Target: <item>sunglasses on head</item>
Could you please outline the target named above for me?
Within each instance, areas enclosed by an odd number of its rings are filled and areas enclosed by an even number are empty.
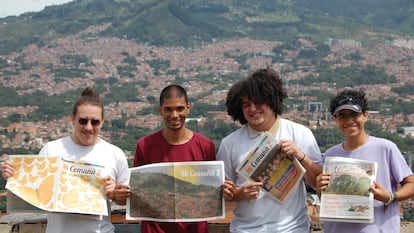
[[[96,119],[91,119],[91,120],[84,118],[79,118],[79,120],[78,121],[80,125],[87,125],[90,120],[92,126],[96,126],[100,124],[101,122],[100,120]]]
[[[355,104],[355,102],[352,96],[345,96],[338,102],[338,106],[340,106],[346,104]]]

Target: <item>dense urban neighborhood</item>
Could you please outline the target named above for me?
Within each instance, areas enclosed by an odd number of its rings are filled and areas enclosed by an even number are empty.
[[[35,45],[25,48],[22,52],[0,57],[8,64],[0,70],[2,77],[1,82],[3,86],[15,88],[19,95],[29,95],[36,91],[45,91],[51,97],[92,85],[105,79],[109,86],[112,79],[117,79],[115,85],[130,85],[135,93],[130,93],[137,101],[123,101],[108,103],[106,107],[106,121],[110,122],[123,116],[127,116],[126,124],[154,129],[158,127],[160,122],[158,115],[150,114],[138,115],[139,111],[154,104],[147,101],[150,97],[156,99],[161,89],[169,83],[180,82],[188,89],[189,96],[197,99],[197,103],[220,105],[223,110],[228,87],[239,77],[245,76],[255,69],[270,66],[278,70],[285,81],[293,103],[301,107],[289,108],[284,117],[306,123],[311,128],[319,127],[328,128],[334,126],[327,112],[327,102],[322,102],[315,96],[308,94],[322,91],[334,94],[345,87],[337,87],[335,83],[316,83],[312,85],[289,84],[299,79],[304,79],[309,76],[317,76],[316,67],[304,59],[297,59],[301,50],[316,50],[318,46],[305,39],[299,40],[300,46],[297,50],[288,50],[280,62],[273,62],[276,55],[272,50],[282,43],[247,39],[242,39],[227,41],[216,41],[197,48],[167,47],[155,47],[114,38],[86,38],[84,36],[99,32],[99,26],[68,38],[57,39],[40,48]],[[366,48],[356,41],[344,40],[330,43],[330,53],[322,59],[329,61],[338,61],[335,66],[351,66],[355,61],[345,59],[346,54],[359,53],[361,58],[358,62],[363,65],[373,65],[384,68],[387,74],[396,78],[396,82],[392,83],[352,86],[356,88],[363,88],[371,101],[392,98],[396,98],[402,102],[413,103],[414,94],[400,96],[391,89],[411,85],[414,80],[412,72],[414,65],[412,61],[414,56],[413,39],[400,39],[390,43],[385,43]],[[17,134],[12,139],[1,133],[0,138],[3,148],[14,148],[18,147],[37,148],[44,144],[45,140],[57,138],[70,133],[71,125],[67,117],[57,119],[46,115],[44,121],[34,122],[25,121],[25,116],[37,110],[37,106],[0,106],[2,118],[17,116],[21,117],[11,124],[2,126],[4,132]],[[387,131],[395,134],[399,126],[414,124],[414,113],[395,113],[372,108],[370,119]],[[66,70],[85,70],[78,77],[55,77],[57,69]],[[224,110],[212,112],[214,117],[229,123],[232,121]],[[91,65],[83,62],[77,63],[73,61],[65,63],[64,56],[83,56]],[[164,69],[151,65],[153,61],[164,62]],[[407,127],[402,136],[410,136],[413,128]],[[238,63],[238,57],[246,56],[243,64]],[[122,71],[122,67],[131,69],[126,76]],[[208,116],[199,116],[198,121],[206,120]],[[135,61],[133,66],[126,62],[127,59]],[[309,111],[313,103],[317,110]],[[28,68],[23,68],[24,64],[33,64]],[[295,59],[297,64],[289,63]],[[227,77],[234,75],[233,80]],[[141,86],[136,83],[146,83]]]
[[[74,98],[84,87],[91,86],[100,91],[105,103],[105,124],[100,136],[122,148],[131,161],[136,139],[163,126],[162,120],[156,109],[160,92],[166,85],[174,83],[182,85],[188,92],[192,106],[189,122],[205,133],[220,127],[229,126],[224,133],[240,126],[227,115],[225,104],[228,89],[234,82],[260,68],[270,67],[278,71],[286,86],[289,97],[282,117],[302,124],[314,131],[323,130],[324,134],[317,138],[323,152],[326,147],[340,141],[335,124],[329,111],[329,99],[340,91],[347,88],[362,89],[366,92],[370,103],[369,121],[387,135],[392,135],[396,144],[403,142],[405,148],[400,148],[410,167],[414,169],[414,37],[389,34],[385,38],[373,32],[370,36],[378,39],[373,43],[353,38],[326,38],[322,44],[304,36],[292,41],[273,41],[243,37],[231,39],[216,38],[196,46],[159,46],[130,39],[127,35],[120,37],[101,36],[102,32],[113,26],[109,23],[93,25],[74,34],[30,44],[20,51],[0,55],[0,99],[0,152],[15,153],[36,153],[49,141],[69,135],[74,131],[70,117]],[[404,213],[414,222],[414,200],[407,200],[401,204],[401,217],[404,221]],[[311,216],[316,215],[317,204],[308,199],[309,212]],[[228,224],[229,218],[211,224]],[[30,21],[31,17],[27,14],[19,19]],[[218,149],[221,138],[213,138]],[[54,35],[55,31],[50,29],[49,34]],[[313,232],[319,232],[316,224]],[[0,28],[7,26],[5,21]],[[414,226],[410,226],[408,233]]]

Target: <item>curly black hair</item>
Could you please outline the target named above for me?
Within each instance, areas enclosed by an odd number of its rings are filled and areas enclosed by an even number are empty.
[[[362,110],[362,112],[366,112],[369,108],[368,107],[368,103],[365,92],[362,90],[344,90],[338,94],[330,100],[330,112],[333,116],[335,112],[335,109],[344,104],[350,103],[355,104],[361,106]]]
[[[247,122],[243,116],[242,107],[241,109],[242,94],[245,85],[243,84],[246,82],[246,78],[239,80],[232,85],[228,92],[225,105],[226,105],[227,109],[228,115],[231,116],[234,121],[240,121],[241,124],[245,124]]]
[[[249,77],[239,80],[233,84],[228,93],[226,101],[226,105],[228,114],[235,121],[239,121],[243,125],[248,123],[243,114],[241,103],[242,97],[246,97],[250,100],[254,101],[255,104],[268,104],[275,114],[276,116],[282,114],[284,106],[283,104],[283,100],[288,97],[286,88],[285,88],[281,79],[276,71],[268,67],[264,69],[259,69],[252,73]]]

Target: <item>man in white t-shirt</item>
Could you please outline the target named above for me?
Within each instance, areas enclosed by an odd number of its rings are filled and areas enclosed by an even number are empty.
[[[264,190],[259,189],[263,184],[259,182],[252,182],[239,175],[236,170],[240,163],[246,158],[247,154],[256,143],[261,132],[270,132],[279,142],[280,149],[284,155],[296,157],[306,170],[304,177],[309,186],[315,187],[316,176],[322,172],[322,160],[321,153],[315,138],[311,131],[303,125],[281,118],[283,110],[283,101],[287,96],[287,92],[283,85],[282,81],[273,69],[268,68],[257,70],[247,78],[239,80],[230,88],[226,101],[227,112],[235,121],[239,121],[243,126],[223,139],[218,151],[217,158],[225,163],[226,181],[223,188],[226,200],[236,202],[233,219],[230,225],[230,232],[253,233],[271,232],[296,233],[309,233],[309,217],[307,213],[306,196],[306,190],[304,182],[296,186],[292,192],[283,203],[279,203],[264,193]]]
[[[71,116],[71,120],[75,131],[69,136],[48,142],[41,150],[39,154],[43,156],[60,156],[64,159],[75,161],[79,160],[83,162],[104,167],[103,175],[105,175],[104,180],[104,190],[106,197],[118,204],[125,204],[124,198],[114,195],[115,186],[123,187],[127,186],[130,177],[127,160],[123,151],[118,147],[109,143],[100,137],[99,134],[104,122],[104,108],[103,103],[97,92],[90,87],[88,87],[83,90],[81,95],[74,105]],[[84,233],[88,232],[93,233],[114,233],[115,230],[110,218],[110,212],[107,216],[93,215],[89,215],[78,213],[48,212],[46,233]],[[2,175],[5,180],[14,175],[15,169],[15,165],[11,160],[7,160],[1,165],[2,171]],[[82,195],[81,190],[78,195]],[[110,208],[108,199],[108,208]]]

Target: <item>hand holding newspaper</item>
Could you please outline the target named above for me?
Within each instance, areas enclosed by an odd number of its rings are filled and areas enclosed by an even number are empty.
[[[283,155],[278,147],[278,142],[269,132],[263,132],[258,141],[249,153],[246,158],[237,169],[237,172],[244,177],[250,180],[263,183],[262,189],[275,200],[279,202],[283,202],[292,190],[302,179],[306,171],[295,157]]]
[[[97,164],[92,164],[82,161],[67,160],[59,156],[21,155],[10,155],[10,159],[15,163],[15,171],[13,176],[8,179],[6,187],[12,194],[8,195],[7,206],[8,212],[33,212],[46,211],[70,213],[77,213],[93,215],[108,215],[107,201],[103,191],[104,187],[103,175],[104,171],[104,167]]]
[[[343,157],[327,157],[324,164],[323,171],[331,174],[331,179],[329,184],[327,187],[321,194],[320,220],[323,221],[349,222],[364,223],[370,223],[374,221],[374,213],[373,206],[374,200],[373,193],[369,191],[372,184],[375,179],[377,170],[377,163],[374,162]]]
[[[224,165],[222,161],[191,161],[187,162],[170,162],[156,163],[130,168],[131,172],[130,184],[131,188],[131,196],[127,199],[126,220],[139,220],[163,222],[193,222],[220,219],[224,219],[225,209],[224,200],[222,194],[222,187],[224,180]]]

